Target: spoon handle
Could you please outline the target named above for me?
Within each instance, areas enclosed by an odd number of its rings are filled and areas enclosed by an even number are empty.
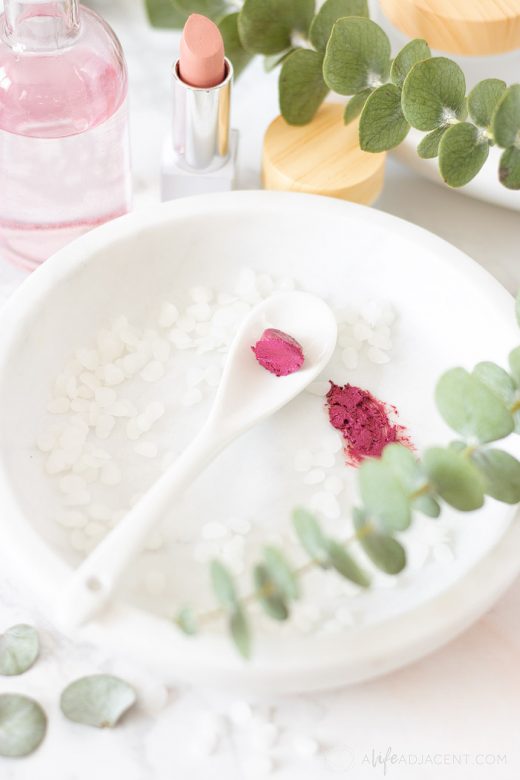
[[[168,469],[110,533],[105,538],[75,571],[60,597],[56,617],[65,630],[70,630],[84,623],[104,605],[113,592],[130,563],[141,551],[149,534],[170,508],[175,499],[214,458],[230,440],[216,434],[214,429],[207,425]]]

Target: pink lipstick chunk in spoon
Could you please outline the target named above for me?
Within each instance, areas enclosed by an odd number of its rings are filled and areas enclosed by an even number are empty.
[[[222,83],[226,75],[225,52],[223,39],[219,29],[215,23],[201,14],[191,14],[188,19],[184,28],[180,45],[179,74],[182,80],[190,86],[201,89],[214,87]]]

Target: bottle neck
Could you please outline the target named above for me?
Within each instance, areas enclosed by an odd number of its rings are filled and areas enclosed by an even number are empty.
[[[78,34],[80,25],[79,16],[79,0],[4,0],[5,29],[4,33],[8,44],[13,48],[19,51],[50,51],[71,45],[72,41]]]

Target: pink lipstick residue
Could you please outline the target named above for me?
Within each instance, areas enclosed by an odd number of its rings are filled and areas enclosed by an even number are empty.
[[[398,412],[396,408],[379,400],[368,391],[352,385],[339,386],[330,381],[331,386],[326,396],[329,419],[332,426],[341,432],[345,442],[345,450],[348,465],[357,466],[367,457],[380,457],[385,446],[391,443],[397,442],[414,449],[405,428],[397,422]]]
[[[270,328],[265,330],[258,342],[251,348],[259,364],[267,370],[279,377],[289,375],[299,370],[304,362],[304,354],[301,345],[291,336],[279,330]]]

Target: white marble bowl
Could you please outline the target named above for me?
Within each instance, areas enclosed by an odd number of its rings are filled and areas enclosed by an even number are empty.
[[[124,217],[90,233],[56,255],[26,281],[2,311],[0,327],[0,403],[3,411],[0,441],[0,525],[3,543],[52,619],[56,594],[64,587],[74,564],[62,547],[49,517],[49,488],[34,443],[54,379],[70,353],[114,314],[142,312],[168,289],[232,280],[245,264],[261,271],[295,277],[302,286],[342,306],[370,298],[391,300],[400,314],[394,357],[387,366],[366,365],[351,377],[399,406],[419,447],[449,440],[450,433],[434,409],[433,390],[437,376],[447,367],[490,359],[502,361],[518,340],[510,295],[480,267],[447,243],[419,228],[373,209],[313,196],[257,192],[239,193],[186,199]],[[308,691],[364,680],[408,663],[444,644],[489,608],[518,572],[519,524],[514,522],[514,510],[490,500],[482,511],[473,515],[446,514],[454,529],[456,560],[415,573],[405,587],[378,592],[358,605],[367,618],[357,627],[329,636],[296,636],[289,631],[258,635],[252,662],[240,661],[224,634],[214,633],[194,639],[184,638],[167,620],[121,598],[97,620],[81,629],[81,636],[143,660],[170,681],[239,687],[260,693]],[[246,469],[248,440],[201,483],[194,502],[213,504],[212,486],[232,479],[233,492],[240,492],[232,470],[233,457]],[[265,462],[269,461],[269,437],[264,430]],[[265,480],[265,510],[270,505],[269,483]]]

